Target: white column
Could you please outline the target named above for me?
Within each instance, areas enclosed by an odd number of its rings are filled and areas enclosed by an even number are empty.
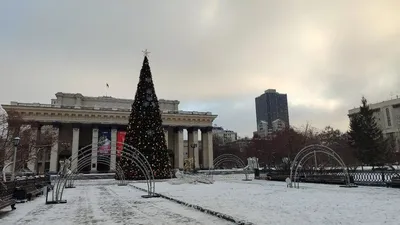
[[[164,134],[167,148],[168,150],[168,140],[169,142],[168,135],[168,127],[167,127],[165,128],[164,129]]]
[[[40,174],[44,174],[45,172],[45,168],[47,160],[48,150],[48,149],[49,148],[45,147],[40,150],[42,155],[41,163],[41,167],[39,171]],[[41,130],[40,135],[42,132]]]
[[[34,173],[38,172],[37,171],[37,161],[38,163],[37,154],[38,148],[35,147],[31,149],[31,150],[29,153],[29,158],[27,164],[28,169]],[[40,132],[40,128],[37,126],[33,126],[32,124],[31,128],[32,132],[32,136],[31,136],[33,144],[34,143],[38,143]]]
[[[34,162],[35,163],[34,168],[34,172],[38,174],[39,174],[39,168],[38,166],[40,160],[42,160],[37,157],[41,156],[37,153],[39,153],[43,154],[43,147],[35,149],[36,156]],[[38,141],[40,141],[41,137],[42,129],[41,130],[42,126],[43,125],[38,125],[37,128],[38,126],[37,130],[38,130],[37,134],[36,139]],[[37,143],[39,142],[37,142],[35,142]]]
[[[172,127],[168,127],[166,128],[168,135],[167,137],[166,135],[166,140],[168,140],[167,142],[167,146],[168,150],[172,150],[175,154],[174,148],[175,150],[174,146],[175,142],[175,135],[173,130]],[[175,168],[175,156],[174,156],[171,163],[172,168]]]
[[[99,130],[97,128],[93,128],[92,131],[92,151],[91,168],[91,172],[93,173],[97,172],[97,165],[98,141],[98,136]]]
[[[78,165],[79,143],[80,128],[76,127],[75,126],[72,130],[72,154],[71,158],[72,158],[71,166],[71,170],[74,171],[77,169]]]
[[[209,168],[213,166],[213,156],[212,129],[210,128],[204,128],[206,129],[202,129],[202,139],[203,157],[203,167],[205,168]]]
[[[213,159],[214,161],[213,154],[213,137],[212,128],[210,129],[209,130],[207,134],[208,144],[208,162],[209,166],[213,166]]]
[[[111,147],[110,164],[110,170],[111,172],[115,172],[116,168],[116,153],[117,135],[117,129],[113,128],[112,130],[111,128]]]
[[[195,168],[199,168],[199,155],[198,148],[199,150],[198,141],[198,128],[189,128],[188,131],[188,146],[189,158],[194,158],[195,164]],[[193,144],[197,147],[193,148],[192,149],[192,145]]]
[[[53,132],[55,136],[55,141],[52,146],[51,148],[50,157],[50,165],[49,172],[59,172],[57,171],[58,163],[58,157],[59,139],[59,127],[57,126],[53,126]]]
[[[180,128],[175,128],[175,149],[174,153],[175,163],[175,168],[183,169],[184,162],[183,157],[183,129],[179,127]]]
[[[170,129],[169,128],[168,137],[168,145],[167,143],[168,149],[175,150],[175,136],[176,136],[174,132],[174,130]]]

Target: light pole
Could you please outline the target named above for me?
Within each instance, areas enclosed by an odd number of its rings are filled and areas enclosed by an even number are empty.
[[[195,161],[196,163],[195,158],[195,150],[194,150],[197,146],[197,144],[195,143],[193,143],[189,146],[192,148],[193,154],[193,170],[194,172],[196,168]]]
[[[11,181],[14,181],[15,179],[15,170],[16,164],[17,152],[17,148],[20,142],[20,138],[19,137],[15,137],[13,140],[14,150],[13,159]]]

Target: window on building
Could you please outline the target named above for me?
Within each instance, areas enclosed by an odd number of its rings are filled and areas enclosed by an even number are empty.
[[[386,108],[386,110],[387,122],[388,126],[393,126],[391,124],[391,120],[390,115],[389,108]]]

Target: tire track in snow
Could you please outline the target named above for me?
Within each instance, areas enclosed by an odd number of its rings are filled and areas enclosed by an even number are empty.
[[[82,189],[77,197],[77,198],[70,202],[66,203],[67,204],[76,204],[77,206],[73,216],[72,214],[71,216],[76,224],[91,224],[95,223],[92,206],[90,198],[88,195],[88,189],[84,188],[86,189]]]
[[[99,204],[102,211],[112,217],[116,223],[126,224],[161,225],[176,225],[180,224],[185,225],[209,225],[210,223],[215,224],[232,224],[203,214],[191,209],[187,209],[179,205],[172,203],[161,198],[145,199],[141,198],[142,192],[134,189],[129,189],[128,194],[126,191],[126,187],[114,187],[108,186],[106,187],[100,187],[102,194],[101,193],[103,203]]]
[[[46,205],[42,207],[37,207],[34,209],[28,212],[22,218],[18,220],[15,224],[16,225],[34,224],[39,221],[38,217],[54,207],[54,205]],[[32,202],[35,201],[39,201],[42,199],[34,199],[33,201],[24,203],[21,204],[34,204],[37,202]],[[43,204],[45,204],[44,201]],[[18,206],[19,205],[15,206],[18,207]]]
[[[110,188],[106,186],[101,186],[97,188],[101,191],[100,192],[99,207],[104,214],[108,215],[108,217],[112,218],[115,224],[116,223],[125,225],[138,224],[142,225],[146,225],[159,224],[154,222],[153,218],[143,214],[138,210],[138,207],[133,207],[123,203],[128,200],[126,199],[129,196],[124,196],[124,198],[119,198],[115,193],[111,192],[111,188],[116,188],[115,186]],[[136,206],[141,205],[142,207],[146,207],[143,203],[138,201],[132,204]]]
[[[169,224],[173,225],[177,224],[194,225],[200,225],[204,224],[192,218],[185,216],[180,213],[178,213],[171,211],[171,208],[161,207],[163,203],[169,204],[171,203],[159,198],[156,199],[150,199],[139,201],[146,205],[143,207],[135,207],[139,212],[148,217],[159,220],[157,224]],[[129,207],[133,207],[138,201],[127,200],[123,200],[125,205]],[[120,198],[123,197],[117,193],[114,188],[109,190],[114,194]],[[129,189],[138,193],[142,193],[136,190]],[[137,197],[141,198],[141,194]],[[165,222],[168,221],[168,223]]]

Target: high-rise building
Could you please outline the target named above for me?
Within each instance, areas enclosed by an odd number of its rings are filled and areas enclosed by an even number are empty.
[[[273,121],[279,119],[285,123],[284,127],[289,127],[289,116],[288,109],[287,94],[283,94],[279,93],[274,89],[268,89],[260,96],[255,98],[256,112],[256,116],[257,126],[259,126],[260,122],[263,121],[267,122],[268,129],[273,129]]]

